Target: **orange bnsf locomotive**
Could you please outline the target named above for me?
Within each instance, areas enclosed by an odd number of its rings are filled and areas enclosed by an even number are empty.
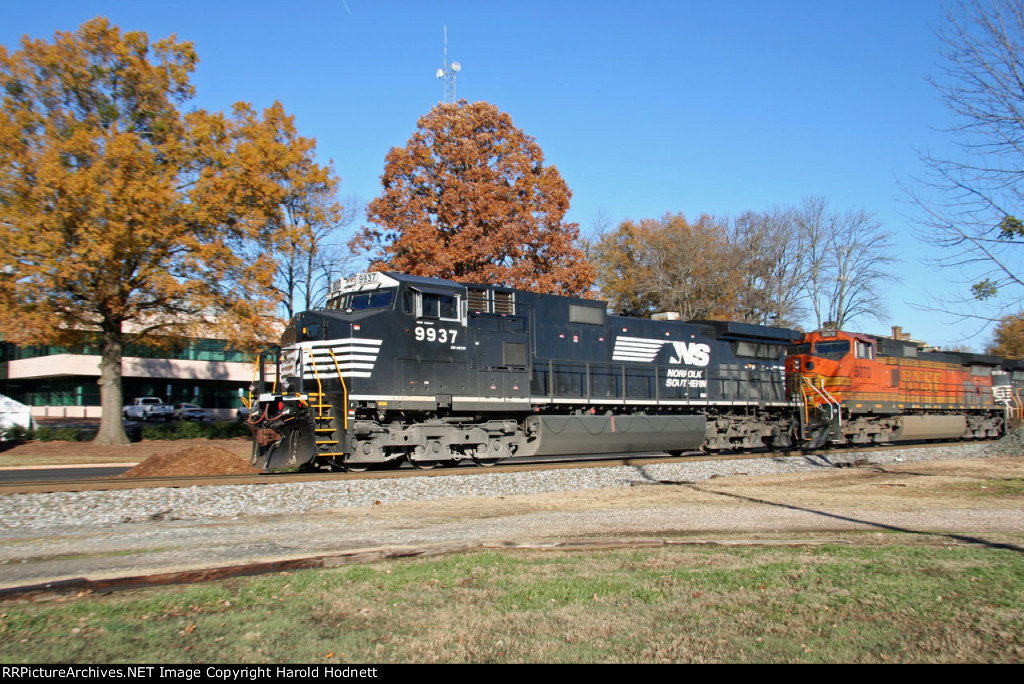
[[[915,440],[993,438],[1020,424],[1024,381],[1024,363],[975,353],[924,351],[912,342],[834,330],[821,330],[806,334],[790,351],[785,364],[789,395],[799,407],[800,440],[806,448],[817,448],[828,444],[857,445]]]

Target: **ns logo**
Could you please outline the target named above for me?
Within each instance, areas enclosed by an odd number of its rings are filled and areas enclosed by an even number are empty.
[[[709,362],[710,347],[706,344],[700,343],[670,342],[675,354],[670,359],[670,363],[698,366],[707,366]]]

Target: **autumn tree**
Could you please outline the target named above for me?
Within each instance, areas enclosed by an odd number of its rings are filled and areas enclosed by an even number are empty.
[[[418,120],[417,129],[405,146],[390,149],[382,178],[383,194],[369,203],[366,216],[372,225],[362,228],[352,245],[371,251],[372,268],[472,282],[502,284],[540,292],[577,295],[586,292],[593,281],[593,270],[576,244],[579,225],[563,221],[572,193],[554,166],[545,166],[543,153],[533,138],[514,126],[510,116],[488,102],[440,104]]]
[[[1003,317],[995,327],[992,343],[987,350],[989,354],[1011,359],[1024,359],[1024,312]]]
[[[802,302],[802,292],[807,266],[799,225],[792,209],[777,207],[765,212],[745,212],[732,222],[730,229],[730,240],[739,253],[739,262],[736,286],[736,319],[743,322],[765,325],[794,326],[801,320],[806,310]]]
[[[660,309],[660,301],[648,285],[654,262],[649,244],[654,222],[642,221],[638,224],[631,220],[625,220],[614,232],[602,232],[590,247],[591,259],[597,270],[597,281],[602,297],[607,299],[610,308],[625,316],[646,316]]]
[[[939,33],[944,68],[932,81],[954,120],[948,131],[960,152],[947,155],[925,154],[922,158],[927,173],[910,193],[921,209],[922,239],[941,247],[941,256],[931,263],[961,273],[961,290],[940,302],[938,308],[980,321],[995,321],[1019,310],[1024,288],[1024,86],[1024,0],[955,0]]]
[[[726,319],[735,317],[737,271],[740,260],[739,253],[730,242],[725,224],[709,216],[703,215],[695,222],[690,222],[681,214],[668,214],[660,219],[626,220],[614,231],[605,234],[596,245],[596,263],[602,295],[609,300],[609,305],[623,315],[642,316],[659,311],[676,311],[685,319]]]
[[[295,135],[294,122],[278,103],[261,113],[239,102],[229,115],[198,110],[184,113],[180,109],[194,94],[189,78],[198,61],[192,45],[172,37],[152,43],[143,32],[124,32],[100,17],[84,24],[74,33],[56,32],[52,43],[24,38],[17,53],[0,47],[0,309],[8,342],[69,344],[99,341],[102,418],[98,442],[127,443],[121,423],[121,360],[126,338],[151,345],[192,336],[218,337],[240,345],[261,343],[273,338],[275,298],[271,287],[275,269],[272,256],[287,231],[279,231],[282,207],[311,184],[322,183],[329,174],[314,162],[314,142]]]
[[[603,233],[592,246],[601,292],[613,308],[626,315],[644,316],[657,311],[677,311],[685,318],[725,319],[751,323],[796,327],[810,311],[818,328],[826,324],[843,326],[862,314],[879,316],[885,287],[895,279],[887,268],[894,261],[890,237],[871,214],[863,210],[833,211],[824,199],[811,197],[798,207],[775,208],[767,212],[747,212],[731,222],[703,215],[693,223],[680,214],[667,214],[661,220],[623,221],[615,231]]]

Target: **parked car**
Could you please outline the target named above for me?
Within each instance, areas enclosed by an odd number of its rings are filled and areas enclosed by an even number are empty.
[[[123,407],[122,414],[124,419],[129,420],[141,420],[145,421],[156,420],[169,420],[174,418],[174,411],[172,407],[166,404],[158,397],[139,397],[134,399],[131,404]]]
[[[208,412],[195,404],[182,402],[178,402],[173,405],[174,420],[188,420],[203,421],[208,418]]]

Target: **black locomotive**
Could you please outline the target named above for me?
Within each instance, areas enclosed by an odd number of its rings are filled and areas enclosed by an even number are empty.
[[[608,315],[604,302],[390,273],[367,273],[338,281],[325,308],[295,315],[283,336],[274,383],[261,378],[251,403],[250,422],[254,436],[253,463],[268,471],[330,466],[352,470],[405,460],[420,468],[469,459],[485,466],[506,458],[554,455],[765,447],[793,447],[798,413],[787,399],[783,364],[787,346],[801,337],[797,331],[729,322],[634,319]]]

